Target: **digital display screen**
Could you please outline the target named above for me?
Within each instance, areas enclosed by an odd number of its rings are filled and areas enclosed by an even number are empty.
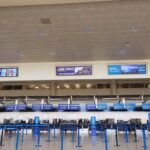
[[[53,105],[51,104],[44,104],[42,110],[53,110]]]
[[[58,110],[69,110],[68,105],[69,104],[58,104]]]
[[[134,103],[128,103],[126,104],[125,105],[125,109],[129,111],[131,111],[135,110],[136,106],[136,104]]]
[[[56,75],[59,76],[69,76],[84,75],[92,75],[92,66],[90,65],[88,66],[57,66],[56,69]]]
[[[102,104],[97,104],[97,110],[107,110],[107,104],[103,103],[104,104],[100,103]]]
[[[89,111],[96,110],[96,104],[86,104],[86,110]]]
[[[80,109],[80,105],[78,104],[70,104],[70,110],[79,111]]]
[[[18,104],[16,107],[16,110],[26,110],[26,105],[22,104]]]
[[[11,111],[16,110],[16,105],[12,104],[8,105],[6,105],[5,108],[6,111]]]
[[[122,65],[108,65],[108,75],[116,75],[131,74],[146,74],[146,64],[124,64]]]
[[[35,111],[41,110],[42,106],[41,104],[32,104],[32,110]]]
[[[124,110],[124,104],[116,103],[117,104],[113,104],[113,109],[116,110]]]
[[[149,111],[150,109],[150,103],[144,103],[146,104],[142,104],[142,110],[144,110]]]
[[[0,68],[0,77],[17,77],[18,75],[18,68]]]

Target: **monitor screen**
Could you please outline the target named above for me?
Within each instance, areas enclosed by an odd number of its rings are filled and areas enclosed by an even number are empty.
[[[17,77],[18,75],[18,68],[0,68],[0,77]]]
[[[108,65],[108,75],[116,75],[131,74],[146,74],[146,64],[116,64],[114,65]]]
[[[88,66],[57,66],[56,69],[56,75],[59,76],[69,76],[84,75],[92,75],[92,66],[90,65]]]

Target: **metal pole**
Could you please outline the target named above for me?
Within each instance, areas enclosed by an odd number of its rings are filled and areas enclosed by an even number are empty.
[[[74,139],[75,135],[75,132],[73,128],[72,133],[72,142],[75,142],[75,137]]]
[[[18,150],[19,140],[19,130],[17,128],[16,135],[16,149],[14,150]]]
[[[1,134],[0,145],[0,146],[4,146],[3,143],[3,138],[4,132],[2,128]]]
[[[53,138],[56,138],[56,129],[54,125],[54,133]]]
[[[36,135],[37,137],[37,145],[34,146],[37,147],[41,147],[40,142],[40,127],[38,130],[38,134]]]
[[[118,140],[118,129],[116,127],[115,131],[115,135],[116,145],[115,146],[119,147],[120,146]]]
[[[134,139],[135,137],[134,142],[137,142],[137,135],[136,131],[136,127],[135,125],[134,135]]]
[[[143,136],[143,144],[144,150],[147,150],[147,146],[146,135],[144,127],[142,130]]]
[[[50,127],[48,127],[48,138],[47,142],[50,142]]]
[[[128,143],[129,142],[128,139],[128,129],[129,128],[125,127],[125,142]]]
[[[24,140],[24,128],[22,128],[22,144]]]
[[[62,131],[60,131],[61,135],[60,133],[61,138],[60,149],[61,150],[63,150],[64,145],[63,141],[64,143],[64,133],[63,129],[59,129]]]
[[[104,132],[104,138],[105,146],[105,150],[108,150],[108,144],[107,133],[107,129],[105,127]]]
[[[80,143],[80,128],[78,128],[77,133],[78,131],[77,138],[77,146],[75,147],[82,147]]]

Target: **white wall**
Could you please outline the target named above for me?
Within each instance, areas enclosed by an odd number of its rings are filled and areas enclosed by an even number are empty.
[[[150,60],[128,60],[124,61],[103,61],[79,62],[65,62],[53,63],[49,62],[45,63],[27,63],[9,64],[2,64],[0,67],[19,67],[19,76],[17,77],[9,78],[11,77],[6,77],[0,78],[0,81],[17,81],[44,80],[59,80],[84,79],[130,79],[135,78],[133,79],[144,78],[149,78],[150,76],[150,67],[149,69]],[[145,75],[111,75],[111,76],[107,74],[107,65],[110,64],[115,64],[118,63],[122,64],[127,63],[134,64],[139,63],[146,63],[147,65],[147,74]],[[56,76],[55,67],[61,65],[93,65],[93,75],[89,76],[90,75],[86,76],[63,76],[65,77]]]
[[[73,119],[86,118],[90,119],[91,116],[96,116],[97,120],[102,120],[108,118],[114,118],[116,122],[116,120],[124,120],[126,121],[132,118],[137,118],[141,119],[143,123],[147,123],[146,122],[148,119],[148,112],[10,112],[1,112],[0,115],[0,122],[2,122],[4,118],[8,118],[6,119],[13,118],[15,120],[20,119],[25,120],[31,118],[35,119],[33,118],[36,116],[40,116],[40,119],[49,119],[51,121],[55,118],[61,118],[71,120]]]

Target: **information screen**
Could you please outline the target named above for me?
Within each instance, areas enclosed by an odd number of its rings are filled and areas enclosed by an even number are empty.
[[[108,65],[108,75],[115,75],[130,74],[146,74],[146,64],[125,64],[121,65],[119,64],[117,65]]]
[[[56,69],[56,75],[59,76],[69,76],[84,75],[92,75],[92,66],[90,65],[88,66],[57,66]]]
[[[17,77],[18,75],[18,68],[0,68],[0,77]]]

